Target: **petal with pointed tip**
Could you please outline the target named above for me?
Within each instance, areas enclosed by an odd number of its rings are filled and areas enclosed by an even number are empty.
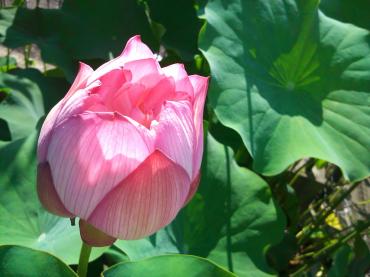
[[[84,87],[87,83],[88,78],[94,71],[90,66],[84,63],[80,62],[79,65],[80,66],[79,69],[78,73],[73,83],[66,96],[70,96],[72,94],[76,91]]]
[[[145,59],[149,59],[156,60],[152,52],[141,40],[140,36],[137,35],[131,38],[127,43],[121,55],[114,59],[102,65],[89,77],[88,82],[92,82],[99,79],[102,76],[108,73],[109,71],[123,67],[127,62]]]
[[[155,57],[149,47],[141,41],[141,39],[140,35],[137,35],[129,39],[121,55],[122,56],[127,60],[125,61],[130,61],[144,59],[150,58],[155,59]]]

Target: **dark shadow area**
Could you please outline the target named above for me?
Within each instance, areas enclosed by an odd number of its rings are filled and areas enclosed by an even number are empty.
[[[0,141],[10,141],[11,139],[11,137],[9,127],[5,120],[0,118]]]
[[[320,3],[320,9],[327,15],[335,19],[339,20],[343,22],[350,23],[366,29],[370,30],[370,1],[366,0],[321,0]]]
[[[56,65],[62,69],[68,80],[72,81],[77,69],[77,61],[92,60],[97,59],[106,60],[121,53],[127,40],[134,35],[141,34],[142,40],[154,50],[159,48],[158,42],[151,29],[143,6],[134,0],[123,1],[115,0],[109,2],[96,0],[91,1],[85,0],[81,1],[65,0],[61,9],[46,9],[38,8],[34,9],[18,8],[13,21],[6,24],[12,24],[6,31],[4,45],[10,48],[20,47],[29,44],[36,44],[41,50],[41,55],[44,61]]]

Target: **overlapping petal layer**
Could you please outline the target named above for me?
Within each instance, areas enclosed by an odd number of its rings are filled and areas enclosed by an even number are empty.
[[[189,177],[183,169],[158,151],[155,151],[129,176],[107,195],[100,203],[88,219],[91,224],[109,234],[122,239],[137,239],[149,235],[171,222],[183,205],[188,193],[190,185]]]
[[[65,206],[73,213],[84,219],[88,217],[97,204],[104,198],[106,194],[125,178],[153,152],[153,140],[149,132],[145,127],[133,125],[126,119],[120,115],[111,113],[86,113],[71,118],[56,129],[49,147],[47,158],[50,165],[54,182],[56,186],[56,190]]]
[[[163,108],[159,118],[159,122],[158,125],[152,126],[156,134],[155,147],[185,169],[190,179],[192,179],[194,174],[193,169],[193,165],[194,137],[195,133],[191,103],[187,102],[188,101],[178,102],[168,101]]]

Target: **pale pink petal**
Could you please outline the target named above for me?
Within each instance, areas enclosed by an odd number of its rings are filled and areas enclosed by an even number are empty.
[[[172,64],[162,69],[163,72],[166,76],[174,78],[176,85],[176,91],[179,92],[184,92],[188,94],[193,100],[194,94],[193,87],[189,79],[189,77],[185,69],[183,64]]]
[[[89,106],[94,105],[103,100],[101,98],[98,94],[90,93],[97,88],[101,86],[101,82],[97,81],[82,89],[80,89],[63,101],[62,105],[57,115],[56,125],[62,123],[66,119],[67,119],[71,116],[81,113],[87,110]]]
[[[72,117],[56,128],[50,143],[47,159],[50,165],[56,189],[63,203],[70,211],[84,219],[86,219],[99,202],[103,199],[105,195],[134,170],[143,161],[153,152],[152,138],[149,130],[139,125],[134,125],[124,117],[116,113],[86,113]]]
[[[194,100],[193,107],[194,115],[195,137],[194,150],[193,167],[195,172],[199,171],[201,165],[203,150],[203,113],[208,86],[208,77],[204,77],[196,75],[190,75],[189,78],[193,86],[194,90]]]
[[[191,180],[193,177],[193,153],[194,149],[193,146],[195,133],[191,103],[188,101],[177,102],[167,101],[161,112],[158,120],[158,124],[152,127],[156,134],[155,148],[158,149],[175,162],[183,167]]]
[[[100,94],[103,99],[108,99],[126,83],[131,80],[132,76],[131,77],[131,72],[122,68],[118,68],[120,69],[114,69],[103,76],[99,79],[101,85],[93,91],[96,93]]]
[[[111,236],[126,240],[137,239],[150,235],[171,222],[177,214],[184,202],[189,191],[190,182],[189,178],[184,170],[158,151],[156,151],[150,156],[129,176],[118,186],[108,194],[89,217],[88,222]]]
[[[45,162],[38,165],[37,170],[37,189],[38,197],[41,203],[46,210],[50,212],[59,216],[66,217],[75,217],[70,211],[68,211],[61,201],[60,198],[55,189],[49,164]]]
[[[132,76],[131,81],[133,83],[139,82],[142,83],[143,81],[142,79],[147,76],[152,76],[149,80],[145,80],[144,84],[148,84],[148,86],[152,86],[155,80],[157,82],[159,77],[160,78],[162,77],[158,75],[161,73],[161,69],[157,61],[152,59],[140,59],[142,60],[131,61],[129,62],[124,65],[124,69],[131,72]]]
[[[141,42],[141,38],[138,35],[131,38],[127,43],[122,53],[116,58],[106,63],[101,66],[89,77],[88,82],[89,83],[94,81],[100,79],[100,77],[106,74],[110,71],[114,69],[122,68],[125,64],[131,61],[139,60],[144,59],[151,59],[155,61],[155,57],[152,52],[145,44]]]
[[[139,93],[145,90],[145,88],[143,85],[130,83],[127,83],[124,85],[109,98],[107,98],[105,102],[106,106],[110,108],[111,110],[116,111],[122,114],[123,115],[129,115],[134,106],[134,102],[131,96],[132,94],[136,96],[141,94]]]

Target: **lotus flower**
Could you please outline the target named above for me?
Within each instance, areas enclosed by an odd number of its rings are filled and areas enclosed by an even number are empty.
[[[66,96],[50,111],[43,124],[38,143],[38,182],[37,186],[39,198],[45,208],[56,215],[80,218],[82,238],[94,246],[94,240],[86,230],[90,228],[101,231],[113,239],[137,239],[150,235],[171,222],[180,210],[194,194],[198,185],[203,146],[202,116],[209,78],[194,75],[188,76],[182,64],[175,64],[162,68],[149,48],[141,40],[138,35],[129,40],[124,50],[120,56],[102,65],[95,71],[86,64],[81,63],[79,72]]]

